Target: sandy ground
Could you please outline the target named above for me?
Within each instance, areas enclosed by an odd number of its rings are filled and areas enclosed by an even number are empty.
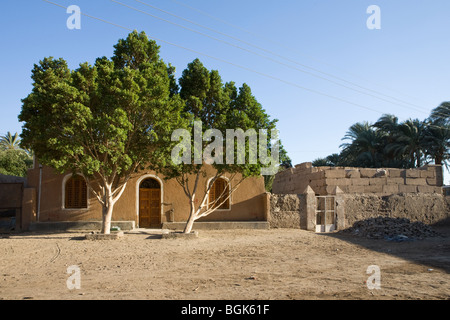
[[[85,241],[82,233],[45,234],[29,233],[12,235],[8,238],[0,238],[0,299],[10,300],[34,299],[53,300],[141,299],[154,300],[256,300],[355,299],[425,299],[442,300],[450,298],[450,227],[437,229],[444,237],[400,243],[377,240],[360,239],[350,235],[336,234],[321,235],[299,230],[282,229],[262,230],[202,231],[196,240],[162,239],[158,232],[151,230],[125,234],[123,239],[112,241]],[[372,265],[380,266],[381,288],[369,290],[366,283],[368,279],[367,268]],[[67,281],[72,274],[67,273],[68,266],[78,266],[80,273],[80,289],[68,290]]]

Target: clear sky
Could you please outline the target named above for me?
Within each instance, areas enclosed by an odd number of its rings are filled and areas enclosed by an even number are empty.
[[[1,40],[0,105],[2,111],[0,119],[0,134],[22,132],[17,118],[21,108],[21,100],[31,92],[31,68],[43,58],[49,56],[65,58],[72,70],[85,61],[93,63],[98,56],[112,57],[114,44],[130,32],[125,29],[144,31],[160,45],[162,58],[176,67],[178,78],[189,63],[197,57],[210,69],[219,70],[224,82],[233,80],[239,86],[246,82],[252,89],[253,93],[271,117],[279,120],[280,137],[295,165],[340,151],[341,140],[351,125],[361,121],[375,122],[383,113],[395,114],[401,121],[411,118],[425,119],[433,108],[445,101],[450,101],[450,1],[446,0],[276,0],[89,0],[51,0],[62,6],[78,5],[83,13],[121,26],[116,26],[81,15],[81,30],[68,30],[66,22],[70,16],[65,9],[41,0],[2,1],[2,15],[0,19]],[[370,16],[366,9],[371,5],[377,5],[381,10],[380,29],[369,30],[366,23]]]

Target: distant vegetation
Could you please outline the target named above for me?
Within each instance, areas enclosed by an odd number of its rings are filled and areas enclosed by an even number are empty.
[[[20,147],[20,139],[18,133],[16,133],[13,135],[8,131],[7,134],[0,137],[0,174],[16,176],[25,177],[28,169],[32,166],[33,161],[31,152]]]
[[[351,126],[342,140],[346,142],[341,145],[342,151],[338,154],[333,154],[325,158],[316,159],[313,163],[314,166],[339,166],[375,168],[380,167],[405,168],[416,168],[431,163],[444,165],[448,168],[449,161],[450,135],[450,102],[445,102],[433,110],[428,118],[422,121],[418,119],[409,119],[403,122],[399,122],[396,116],[388,114],[381,117],[376,123],[360,122]]]

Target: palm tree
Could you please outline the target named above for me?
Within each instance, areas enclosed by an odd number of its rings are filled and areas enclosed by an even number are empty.
[[[340,154],[335,153],[335,154],[330,155],[325,158],[319,158],[313,161],[312,164],[315,167],[322,167],[327,166],[332,167],[336,167],[341,165],[341,159]]]
[[[398,121],[398,117],[388,114],[386,114],[379,118],[379,120],[372,126],[384,132],[390,136],[391,136],[397,132],[399,123]]]
[[[450,158],[449,150],[450,148],[450,126],[443,123],[429,122],[426,128],[426,133],[424,138],[425,146],[425,155],[433,159],[435,164],[448,166],[447,162]]]
[[[399,127],[399,119],[395,116],[390,114],[386,114],[379,118],[379,120],[372,126],[382,133],[383,137],[383,165],[391,167],[400,167],[404,166],[404,162],[402,158],[398,158],[391,150],[389,147],[391,144],[395,142],[395,137],[398,133]]]
[[[342,140],[350,140],[350,143],[345,143],[341,145],[343,149],[341,154],[342,162],[348,165],[359,167],[377,167],[381,166],[383,158],[383,140],[384,134],[380,131],[375,129],[367,122],[363,122],[361,123],[357,123],[351,126]]]
[[[450,119],[450,102],[443,102],[441,105],[431,111],[430,120],[434,122],[437,121],[443,121],[448,122]]]
[[[20,139],[18,133],[16,133],[13,135],[12,136],[10,132],[7,132],[7,134],[3,136],[0,137],[0,148],[4,150],[17,150],[21,149],[20,146]]]
[[[410,119],[398,125],[398,130],[393,136],[394,141],[386,146],[386,153],[394,155],[398,159],[404,156],[409,160],[409,167],[421,167],[425,154],[425,150],[427,146],[427,142],[425,138],[426,134],[426,128],[425,123],[417,119]]]

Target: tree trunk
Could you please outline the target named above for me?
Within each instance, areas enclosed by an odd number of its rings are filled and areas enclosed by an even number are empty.
[[[114,205],[115,204],[111,203],[107,206],[104,206],[102,209],[102,228],[101,233],[104,234],[110,234],[111,225],[113,209]]]
[[[189,219],[184,230],[184,233],[187,234],[191,232],[195,221],[196,216],[195,212],[195,208],[194,199],[190,199],[190,214]]]
[[[421,155],[419,150],[416,154],[417,156],[417,168],[420,168],[421,166]]]
[[[104,234],[110,234],[112,215],[115,202],[112,195],[111,190],[111,185],[105,183],[105,190],[103,203],[102,212],[102,228],[101,233]]]

